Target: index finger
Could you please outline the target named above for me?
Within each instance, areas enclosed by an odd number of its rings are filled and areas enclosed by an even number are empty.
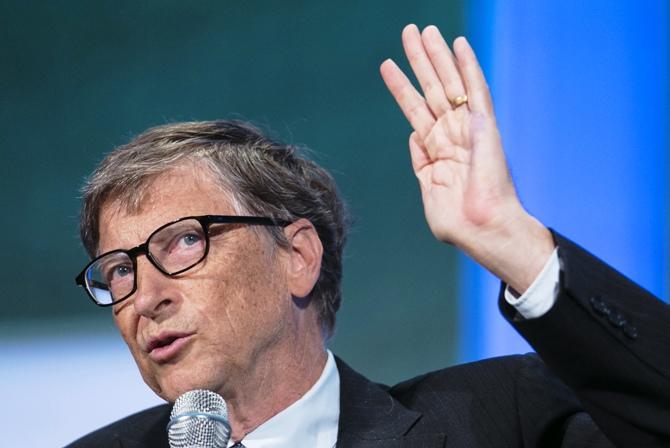
[[[383,79],[387,87],[413,128],[422,139],[428,135],[436,120],[426,101],[413,86],[407,77],[392,60],[388,59],[381,64],[380,71]]]

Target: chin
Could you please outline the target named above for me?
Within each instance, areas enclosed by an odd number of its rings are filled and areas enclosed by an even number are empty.
[[[221,387],[221,379],[206,374],[206,369],[199,368],[198,366],[192,366],[189,368],[181,369],[171,372],[156,379],[157,389],[150,386],[159,396],[169,402],[173,402],[181,395],[189,391],[197,389],[204,389],[216,392],[220,391]]]

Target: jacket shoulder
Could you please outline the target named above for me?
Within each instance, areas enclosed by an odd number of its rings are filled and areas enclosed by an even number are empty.
[[[418,424],[427,428],[447,425],[447,433],[454,435],[462,434],[465,427],[470,434],[476,434],[482,446],[513,446],[521,444],[520,435],[527,446],[544,446],[545,437],[554,437],[554,433],[560,430],[570,417],[581,412],[583,408],[572,391],[553,374],[536,354],[527,354],[493,358],[451,367],[419,376],[393,386],[389,391],[402,405],[422,413],[423,417]]]
[[[168,447],[166,427],[169,419],[170,407],[167,403],[147,409],[126,417],[94,431],[71,443],[65,448],[106,447],[121,447],[125,448],[136,447]]]
[[[527,376],[536,381],[544,381],[553,377],[536,354],[531,353],[527,354],[497,357],[458,365],[427,373],[402,382],[390,388],[389,392],[401,402],[406,401],[410,403],[419,399],[426,393],[438,394],[465,393],[488,394],[505,393],[514,394],[514,383],[522,376]]]

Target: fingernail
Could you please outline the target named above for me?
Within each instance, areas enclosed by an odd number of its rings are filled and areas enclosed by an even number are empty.
[[[429,25],[423,30],[426,31],[430,29],[435,31],[432,32],[434,32],[438,35],[436,36],[442,37],[442,35],[438,27],[434,25]]]

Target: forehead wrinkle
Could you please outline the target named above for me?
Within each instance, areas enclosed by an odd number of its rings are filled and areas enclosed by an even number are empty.
[[[117,222],[123,219],[124,216],[135,216],[141,214],[144,208],[139,203],[137,207],[130,208],[119,199],[115,200],[107,200],[100,209],[99,218],[99,237],[98,246],[96,250],[96,256],[111,250],[122,249],[130,249],[132,246],[124,247],[110,247],[103,250],[105,237],[109,238],[110,236],[115,237],[113,234],[118,229],[112,229],[112,236],[109,231],[109,226],[106,233],[102,231],[103,226],[108,225],[113,221]],[[124,230],[123,233],[127,234],[128,230]]]
[[[138,188],[128,188],[127,183],[117,195],[111,192],[100,208],[99,217],[99,231],[103,225],[103,216],[106,223],[126,217],[137,217],[141,215],[162,215],[167,203],[162,196],[162,190],[180,189],[183,184],[183,180],[173,176],[178,173],[186,172],[188,182],[202,186],[214,186],[215,193],[209,192],[205,195],[200,195],[197,199],[207,198],[214,203],[225,203],[234,214],[241,214],[235,195],[230,193],[222,184],[217,175],[211,171],[207,165],[194,160],[190,160],[165,170],[140,179],[134,179],[134,183]],[[191,214],[185,211],[177,216],[166,217],[164,221],[155,224],[155,228]],[[101,253],[103,234],[99,232],[97,254]],[[216,214],[214,210],[207,210],[204,214]],[[143,240],[136,243],[141,244]],[[148,237],[149,233],[143,237]]]
[[[194,181],[212,184],[218,188],[225,197],[233,206],[236,212],[240,212],[239,201],[227,179],[223,179],[219,172],[213,168],[207,159],[200,159],[196,157],[191,157],[176,161],[161,171],[150,173],[140,177],[131,175],[123,179],[119,179],[119,183],[110,190],[105,201],[118,201],[130,216],[142,212],[144,204],[148,200],[149,192],[157,183],[165,179],[170,179],[170,175],[178,171],[188,171]]]

